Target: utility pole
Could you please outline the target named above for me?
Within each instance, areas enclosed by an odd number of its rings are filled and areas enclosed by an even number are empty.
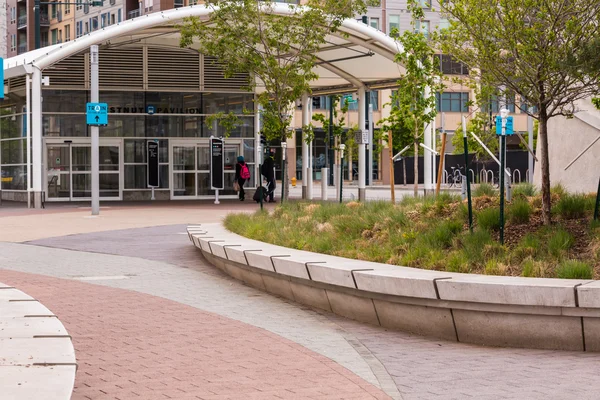
[[[91,132],[91,159],[92,163],[91,190],[91,197],[92,215],[99,215],[99,127],[95,125],[90,126]],[[91,75],[91,84],[90,99],[92,103],[99,103],[99,52],[97,44],[90,47]]]

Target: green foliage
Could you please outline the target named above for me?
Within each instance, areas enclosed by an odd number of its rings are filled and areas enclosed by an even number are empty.
[[[476,220],[479,227],[485,230],[498,230],[500,227],[500,210],[496,206],[492,208],[487,208],[480,211],[476,213]]]
[[[576,219],[584,217],[586,209],[587,204],[587,200],[585,195],[579,194],[564,194],[559,200],[555,206],[553,211],[559,215],[564,219]]]
[[[519,224],[524,224],[529,223],[531,212],[532,214],[532,208],[527,200],[520,199],[516,199],[508,208],[508,214],[510,223],[518,225]]]
[[[562,227],[557,227],[553,232],[548,239],[548,253],[557,259],[561,259],[568,250],[573,246],[574,242],[574,237]]]
[[[245,88],[252,92],[259,81],[265,89],[257,95],[257,103],[262,106],[263,133],[268,140],[288,138],[291,133],[290,129],[293,114],[289,107],[305,93],[310,93],[310,82],[318,78],[314,70],[318,50],[326,41],[327,35],[337,32],[344,19],[363,13],[370,0],[307,0],[306,7],[289,4],[288,15],[277,15],[272,11],[276,3],[257,0],[230,1],[226,0],[206,0],[204,5],[211,10],[210,23],[195,17],[188,17],[179,28],[181,33],[180,45],[187,48],[197,45],[200,52],[217,58],[225,67],[225,76],[229,77],[236,73],[249,73],[253,78]]]
[[[594,98],[593,97],[592,102],[597,109],[600,109],[600,98]]]
[[[472,133],[478,136],[483,142],[493,153],[497,154],[498,150],[498,139],[495,133],[490,130],[489,121],[489,116],[487,113],[479,112],[467,121],[467,141],[469,153],[475,153],[476,158],[480,160],[486,160],[491,159],[489,154],[479,143],[473,136]],[[456,132],[460,134],[453,135],[452,142],[454,148],[453,154],[464,154],[464,141],[462,133],[462,124],[458,125]]]
[[[532,197],[536,195],[537,194],[537,190],[533,184],[529,183],[520,183],[518,184],[513,186],[512,191],[513,196],[516,197]]]
[[[593,270],[591,266],[587,263],[575,260],[565,260],[557,267],[556,272],[558,278],[567,279],[592,279],[593,275]]]
[[[487,196],[492,197],[496,195],[497,193],[491,184],[483,183],[481,184],[480,184],[474,189],[473,194],[474,197],[478,197]]]
[[[229,137],[231,133],[241,122],[241,121],[235,113],[231,112],[226,114],[223,112],[218,112],[220,113],[210,115],[206,117],[206,124],[209,130],[213,130],[214,122],[217,122],[220,126],[224,128],[224,136],[225,138]]]
[[[333,110],[333,121],[330,125],[330,121],[329,111],[325,114],[317,113],[312,115],[312,119],[321,123],[324,131],[326,132],[325,138],[325,142],[329,142],[329,136],[330,126],[331,124],[331,130],[334,140],[338,139],[340,144],[344,143],[347,147],[346,151],[356,153],[358,148],[355,141],[355,132],[358,131],[358,126],[347,127],[345,116],[348,111],[349,106],[347,101],[341,102],[341,95],[335,95],[331,97],[331,106]],[[334,147],[333,143],[329,143],[329,146]],[[311,131],[315,128],[311,126]],[[338,105],[340,106],[338,110]]]
[[[591,60],[597,65],[597,52],[588,49],[588,44],[596,46],[600,32],[600,3],[587,0],[489,0],[484,3],[479,0],[454,0],[440,3],[443,12],[450,21],[450,27],[439,35],[439,46],[444,54],[450,54],[459,61],[469,66],[471,77],[482,84],[499,88],[499,95],[517,95],[519,100],[538,108],[536,117],[540,122],[539,136],[542,141],[548,141],[547,131],[548,120],[557,116],[572,116],[575,102],[598,94],[600,78],[596,68],[590,68],[586,60]],[[539,155],[542,178],[543,221],[547,226],[550,222],[550,173],[548,165],[548,146],[541,146],[541,151]]]
[[[477,229],[471,234],[467,233],[463,233],[459,241],[459,248],[461,248],[463,254],[468,261],[473,264],[480,264],[485,260],[485,256],[483,252],[486,246],[490,245],[493,241],[490,233],[486,230]]]

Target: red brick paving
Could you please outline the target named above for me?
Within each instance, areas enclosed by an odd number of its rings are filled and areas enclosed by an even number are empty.
[[[72,335],[79,367],[72,399],[117,399],[122,400],[187,399],[388,399],[383,392],[334,362],[297,344],[264,330],[169,300],[126,290],[110,288],[87,283],[4,270],[0,270],[0,281],[18,288],[39,300],[57,315]]]

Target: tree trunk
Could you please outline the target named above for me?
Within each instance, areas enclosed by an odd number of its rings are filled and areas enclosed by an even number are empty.
[[[551,203],[550,182],[549,159],[549,155],[547,131],[547,127],[548,117],[545,109],[540,109],[539,130],[539,134],[541,158],[542,189],[542,216],[544,225],[551,225]]]
[[[391,197],[392,203],[395,204],[395,178],[394,171],[393,148],[393,137],[391,129],[388,134],[389,155],[390,159],[390,179]]]
[[[419,177],[418,168],[419,146],[419,145],[417,140],[415,136],[414,145],[414,196],[416,197],[418,196],[419,182],[418,184]]]
[[[403,178],[404,182],[403,183],[405,187],[407,183],[406,165],[406,158],[404,157],[402,158],[403,164]]]

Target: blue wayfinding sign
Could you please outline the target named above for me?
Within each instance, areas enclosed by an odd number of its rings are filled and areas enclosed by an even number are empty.
[[[514,133],[513,117],[511,116],[510,116],[506,118],[505,135],[513,135]],[[496,116],[496,134],[498,135],[502,135],[502,117],[500,116]]]
[[[4,70],[3,59],[4,58],[0,57],[0,99],[4,99]]]
[[[87,125],[93,125],[97,126],[108,125],[108,107],[107,103],[87,103],[86,108],[86,113]]]

